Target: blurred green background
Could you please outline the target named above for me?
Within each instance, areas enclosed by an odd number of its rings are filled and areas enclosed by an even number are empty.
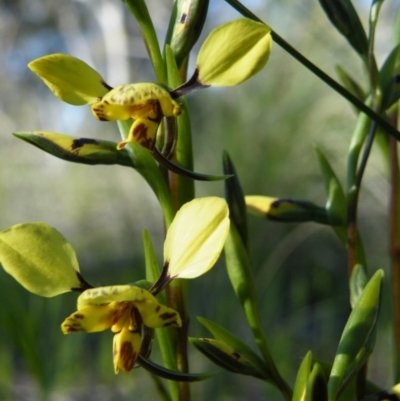
[[[143,278],[142,230],[149,230],[161,262],[163,238],[162,218],[156,199],[143,180],[135,171],[124,167],[86,166],[68,163],[46,154],[13,137],[11,132],[40,130],[119,141],[115,124],[95,121],[88,107],[75,107],[60,102],[25,65],[33,59],[49,53],[68,53],[84,60],[98,70],[110,85],[155,80],[136,23],[119,0],[0,0],[0,131],[2,138],[0,150],[0,228],[27,221],[43,221],[59,229],[76,250],[83,274],[93,284],[116,284],[130,282]],[[324,187],[313,149],[315,143],[324,151],[343,183],[347,151],[356,116],[350,105],[275,44],[268,66],[255,77],[238,87],[205,90],[188,96],[194,134],[195,171],[220,175],[222,152],[227,150],[235,164],[245,193],[306,199],[321,205],[325,203]],[[45,300],[29,294],[4,272],[0,272],[0,400],[5,401],[76,401],[143,400],[156,399],[156,392],[148,374],[140,369],[128,374],[114,375],[112,365],[112,332],[64,337],[59,325],[75,308],[76,293]],[[262,308],[264,327],[273,354],[282,373],[292,384],[301,359],[310,348],[317,359],[332,360],[349,310],[345,251],[331,230],[313,223],[284,225],[250,218],[251,243],[258,294]],[[334,77],[336,64],[340,64],[365,83],[360,61],[347,43],[330,24],[316,0],[243,1],[243,2],[303,54]],[[219,323],[253,346],[241,308],[233,293],[222,261],[208,274],[190,283],[191,336],[209,336],[193,317],[202,316]],[[371,271],[388,266],[387,244],[387,175],[379,152],[374,149],[365,177],[360,206],[359,219]],[[222,373],[207,382],[192,385],[193,399],[234,400],[280,400],[280,396],[273,388],[255,379]],[[377,349],[370,363],[371,375],[380,386],[391,385],[392,360],[389,286],[386,278]],[[387,0],[383,7],[377,37],[377,58],[381,64],[390,50],[395,16],[400,2]],[[148,6],[161,41],[165,35],[172,4],[172,0],[147,0]],[[221,0],[212,0],[202,39],[214,26],[240,16]],[[189,356],[193,371],[215,370],[214,366],[192,348]],[[195,188],[198,196],[223,194],[222,183],[198,183]],[[362,20],[366,23],[370,1],[354,1]],[[152,358],[161,363],[156,347]]]

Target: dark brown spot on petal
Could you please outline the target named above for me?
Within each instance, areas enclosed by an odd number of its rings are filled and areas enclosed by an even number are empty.
[[[65,325],[64,328],[66,330],[67,334],[71,333],[72,332],[76,332],[80,331],[79,328],[79,326],[73,325]]]
[[[133,136],[140,142],[143,140],[147,139],[147,127],[145,124],[141,123],[142,124],[138,124],[133,131]]]
[[[158,313],[161,308],[160,304],[159,306],[158,304],[155,310],[156,313]]]
[[[176,318],[176,312],[169,313],[167,312],[165,313],[164,313],[158,316],[163,320],[167,320],[171,319]]]
[[[84,319],[84,315],[79,313],[76,313],[73,315],[75,319]]]
[[[128,372],[132,370],[135,363],[137,357],[137,353],[133,350],[132,344],[129,342],[124,342],[121,347],[120,354],[120,356],[121,362],[124,368],[124,370]]]

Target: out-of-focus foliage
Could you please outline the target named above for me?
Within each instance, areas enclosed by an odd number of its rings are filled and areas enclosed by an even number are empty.
[[[0,191],[0,229],[25,221],[43,221],[60,230],[77,251],[81,266],[94,284],[110,285],[119,282],[132,282],[143,277],[144,269],[140,232],[146,227],[161,261],[163,238],[161,216],[154,196],[137,173],[124,167],[86,166],[66,163],[25,144],[12,136],[12,132],[35,129],[114,141],[120,141],[115,124],[94,121],[88,108],[76,108],[57,101],[38,78],[28,70],[26,63],[45,54],[61,52],[74,55],[96,68],[110,85],[154,80],[137,25],[118,0],[0,0]],[[235,165],[245,194],[307,199],[317,204],[325,202],[324,186],[312,146],[315,142],[326,155],[339,177],[344,177],[345,157],[356,116],[346,102],[275,45],[266,69],[239,87],[214,89],[188,95],[194,138],[196,171],[212,174],[221,170],[222,151],[227,150]],[[347,294],[345,255],[341,245],[331,230],[313,223],[287,225],[250,219],[253,262],[265,329],[276,361],[292,360],[278,367],[284,375],[295,380],[295,369],[310,347],[317,359],[332,359],[345,322],[348,297],[337,297],[338,292]],[[70,294],[54,303],[28,294],[4,273],[0,272],[0,302],[9,306],[0,313],[0,400],[106,400],[152,399],[152,382],[143,370],[115,378],[111,366],[110,332],[92,337],[71,336],[64,338],[59,326],[64,316],[74,311],[76,295]],[[310,0],[298,2],[272,0],[268,2],[248,1],[247,5],[290,43],[331,75],[335,75],[334,64],[342,65],[355,76],[362,74],[360,62],[340,35],[330,24],[317,2]],[[251,334],[242,329],[244,317],[228,283],[225,269],[221,266],[191,284],[190,313],[217,321],[244,340]],[[387,202],[385,172],[378,155],[373,154],[366,175],[360,213],[361,228],[370,266],[386,266],[386,240],[381,228],[388,224],[383,211]],[[277,393],[248,377],[231,379],[227,372],[201,386],[192,386],[195,399],[218,399],[218,388],[222,388],[230,400],[253,399],[281,399]],[[379,367],[389,362],[383,358],[391,353],[389,335],[385,330],[385,296],[382,310],[381,341],[370,366],[380,384],[385,387],[387,377],[380,377]],[[239,16],[222,1],[213,1],[200,43],[216,25]],[[387,1],[383,7],[377,40],[378,57],[387,53],[386,25],[391,27],[398,1]],[[167,0],[147,0],[159,37],[164,37],[171,5]],[[222,185],[215,183],[199,183],[197,195],[222,195]],[[210,368],[209,362],[193,349],[192,365],[194,371]],[[204,336],[207,332],[192,320],[190,336]],[[361,15],[366,15],[363,1],[354,2]]]

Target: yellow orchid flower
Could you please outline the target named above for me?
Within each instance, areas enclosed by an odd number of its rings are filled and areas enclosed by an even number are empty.
[[[34,73],[38,75],[57,97],[67,103],[74,105],[92,105],[92,111],[95,117],[101,121],[127,120],[131,118],[135,120],[126,139],[118,144],[117,149],[122,149],[129,142],[135,142],[149,149],[153,150],[158,127],[163,117],[175,117],[181,113],[181,107],[171,96],[167,89],[155,83],[140,83],[123,85],[113,88],[106,83],[100,74],[84,62],[72,56],[63,54],[51,54],[32,61],[28,66]]]
[[[169,228],[164,245],[164,269],[159,279],[149,291],[134,285],[122,285],[94,288],[84,280],[79,271],[79,266],[74,250],[57,230],[43,223],[32,223],[16,225],[0,232],[0,261],[4,269],[29,291],[41,296],[52,297],[68,291],[83,291],[78,298],[76,311],[62,322],[61,329],[66,334],[73,332],[96,332],[110,329],[115,333],[113,349],[115,373],[121,370],[128,372],[132,369],[141,350],[142,340],[148,338],[143,334],[146,327],[151,329],[165,327],[170,325],[181,326],[180,315],[174,310],[158,303],[155,297],[170,281],[176,278],[196,278],[211,269],[220,255],[229,231],[229,209],[225,200],[217,197],[197,198],[185,204],[177,213]]]
[[[138,83],[118,86],[109,92],[98,102],[92,105],[92,111],[96,118],[101,121],[128,120],[132,118],[136,121],[131,126],[127,139],[118,144],[117,149],[122,149],[128,142],[135,142],[153,151],[158,127],[163,117],[173,117],[178,116],[181,112],[181,107],[171,96],[167,90],[161,86],[153,83]]]
[[[120,369],[126,372],[132,371],[142,343],[142,332],[143,326],[151,328],[159,328],[173,325],[181,327],[181,319],[178,313],[174,310],[158,303],[155,297],[149,292],[137,286],[125,285],[117,286],[101,287],[86,290],[78,297],[77,306],[77,311],[72,314],[62,323],[61,328],[64,334],[68,334],[72,332],[84,332],[88,333],[102,331],[110,328],[114,333],[113,352],[114,369],[117,374]]]

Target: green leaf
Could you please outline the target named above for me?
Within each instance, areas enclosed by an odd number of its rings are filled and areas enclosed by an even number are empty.
[[[36,222],[37,223],[18,224],[0,232],[0,261],[5,271],[15,278],[25,288],[32,293],[46,297],[50,297],[73,290],[85,289],[79,271],[79,267],[75,252],[72,247],[58,231],[44,223]]]
[[[373,349],[376,334],[375,329],[379,311],[381,283],[384,275],[383,270],[378,270],[370,280],[355,305],[349,317],[340,340],[328,384],[329,401],[335,401],[342,390],[343,392],[344,387],[359,370],[363,365]]]
[[[207,319],[201,317],[197,317],[197,320],[211,332],[215,339],[225,344],[235,350],[253,366],[259,374],[261,374],[262,378],[266,380],[270,380],[270,376],[267,367],[262,359],[248,346],[238,338],[230,332],[219,325]]]
[[[27,132],[18,132],[14,133],[15,136],[27,142],[52,155],[64,160],[72,162],[90,165],[112,165],[117,164],[130,167],[134,167],[133,163],[129,155],[125,149],[121,150],[117,150],[117,143],[109,141],[95,139],[89,138],[75,137],[56,133],[40,131],[29,131]]]
[[[329,19],[336,28],[348,41],[353,48],[354,48],[365,60],[368,54],[368,40],[365,31],[354,7],[350,0],[319,0],[321,5]]]
[[[371,121],[370,117],[363,113],[360,113],[358,116],[357,123],[354,129],[351,140],[348,155],[347,182],[347,189],[346,191],[348,196],[353,190],[356,184],[357,178],[357,172],[359,160],[359,156],[370,129]],[[366,99],[365,104],[369,107],[371,107],[373,103],[373,98],[370,96]]]
[[[310,376],[312,360],[312,352],[308,351],[303,360],[299,368],[296,379],[293,395],[293,401],[302,401],[306,400],[307,394],[308,389],[307,389],[309,377]]]
[[[230,179],[225,181],[224,185],[225,193],[225,197],[229,206],[231,223],[234,223],[246,248],[248,248],[248,235],[247,222],[246,203],[239,179],[234,165],[227,152],[224,152],[223,157],[223,170],[225,174],[233,175]]]
[[[348,74],[344,69],[344,68],[339,65],[336,65],[336,70],[342,83],[345,88],[362,102],[364,102],[366,98],[366,94],[365,92],[359,83]]]
[[[391,52],[385,61],[379,72],[379,82],[382,94],[381,109],[386,110],[395,102],[400,98],[400,85],[399,81],[400,73],[400,45],[397,45]]]
[[[326,208],[332,225],[338,225],[345,226],[347,212],[346,207],[347,203],[345,195],[339,180],[322,151],[315,145],[314,148],[321,170],[324,180],[325,187],[327,194],[327,199]]]
[[[317,361],[314,365],[309,377],[308,386],[310,394],[307,398],[311,401],[327,401],[328,399],[326,378],[322,368]]]
[[[357,264],[353,268],[349,282],[350,292],[350,303],[353,308],[361,295],[367,283],[368,279],[366,270],[363,265]]]
[[[166,83],[164,71],[164,65],[158,41],[154,26],[147,8],[145,0],[122,0],[135,18],[139,25],[142,36],[146,46],[147,51],[154,68],[158,81],[165,84]]]
[[[195,346],[195,348],[217,365],[228,371],[239,374],[251,376],[264,380],[266,379],[263,374],[245,357],[236,349],[222,341],[208,338],[189,338],[190,343]]]
[[[270,375],[272,383],[288,398],[292,396],[292,391],[280,374],[271,355],[264,332],[262,328],[254,280],[251,269],[251,264],[249,256],[241,238],[234,224],[232,224],[227,239],[225,246],[225,256],[227,269],[230,280],[237,297],[245,313],[249,325],[251,329],[256,343],[263,357]]]

